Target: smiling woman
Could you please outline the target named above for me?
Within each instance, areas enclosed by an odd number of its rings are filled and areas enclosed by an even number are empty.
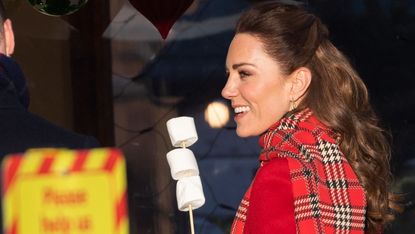
[[[300,6],[270,2],[257,5],[243,14],[237,24],[236,33],[229,48],[226,63],[228,79],[221,95],[230,100],[235,111],[236,131],[240,137],[260,136],[259,142],[262,149],[259,159],[260,165],[253,182],[243,198],[233,223],[231,233],[380,233],[384,229],[384,225],[394,218],[393,212],[400,209],[396,202],[396,196],[390,192],[389,145],[368,100],[368,93],[364,83],[345,57],[328,39],[328,30],[316,16],[307,12]]]

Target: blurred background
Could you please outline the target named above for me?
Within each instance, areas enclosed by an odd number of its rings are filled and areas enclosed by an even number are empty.
[[[16,51],[13,57],[20,63],[27,77],[31,96],[30,110],[57,124],[77,132],[96,136],[103,146],[117,146],[124,152],[127,164],[128,196],[131,234],[160,233],[166,234],[189,233],[188,215],[177,210],[175,190],[176,182],[172,180],[165,155],[172,149],[165,123],[170,118],[184,115],[194,117],[200,140],[190,148],[198,160],[206,201],[205,205],[195,211],[196,234],[217,234],[228,233],[236,209],[258,166],[259,149],[256,138],[237,138],[230,105],[219,94],[226,80],[224,65],[228,46],[232,38],[234,25],[241,12],[256,1],[240,0],[148,0],[147,16],[151,14],[153,21],[166,20],[173,25],[169,32],[168,26],[158,25],[166,38],[164,39],[153,24],[137,10],[139,0],[70,0],[79,3],[78,7],[68,9],[70,15],[50,9],[41,9],[35,0],[6,0],[6,6],[14,26],[16,41]],[[371,100],[382,121],[382,125],[393,135],[392,169],[396,178],[395,189],[405,194],[407,209],[384,233],[415,233],[415,11],[415,0],[311,0],[303,2],[329,26],[332,41],[348,56],[368,86]],[[50,16],[51,12],[59,16]]]

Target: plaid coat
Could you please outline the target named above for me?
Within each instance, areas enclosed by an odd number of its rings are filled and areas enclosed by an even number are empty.
[[[364,233],[365,223],[366,203],[364,190],[360,184],[358,179],[336,142],[336,134],[316,119],[308,108],[298,113],[283,118],[274,125],[264,134],[260,138],[259,142],[262,148],[260,159],[261,165],[252,183],[240,204],[231,229],[231,234],[270,234],[279,233],[288,234],[292,233],[317,234],[328,233],[351,234]]]

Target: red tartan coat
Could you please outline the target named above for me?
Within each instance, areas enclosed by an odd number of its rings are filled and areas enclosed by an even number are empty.
[[[303,234],[324,233],[355,234],[364,232],[365,225],[366,203],[364,191],[357,177],[341,151],[335,139],[337,135],[315,118],[308,108],[298,113],[283,118],[271,127],[259,140],[262,150],[260,156],[261,165],[252,183],[240,204],[231,229],[231,234],[269,234],[280,233],[284,234],[299,233]]]

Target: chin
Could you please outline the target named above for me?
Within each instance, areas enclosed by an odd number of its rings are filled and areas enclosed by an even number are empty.
[[[240,137],[244,138],[247,137],[256,136],[256,134],[254,134],[250,131],[245,130],[238,128],[236,130],[236,134]]]

